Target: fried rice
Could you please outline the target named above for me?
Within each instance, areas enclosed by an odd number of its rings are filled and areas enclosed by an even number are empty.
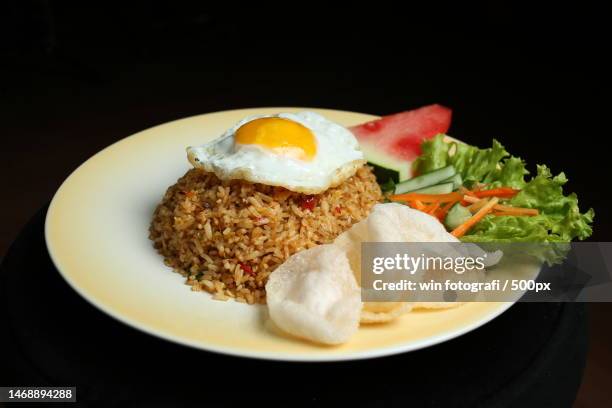
[[[365,165],[350,178],[318,195],[306,195],[275,187],[238,180],[222,181],[213,174],[200,169],[191,169],[169,188],[155,211],[150,229],[150,238],[158,252],[164,256],[165,263],[184,276],[194,291],[204,290],[213,294],[215,299],[226,300],[231,298],[246,303],[265,303],[265,284],[270,273],[290,256],[298,251],[333,241],[337,236],[368,215],[373,205],[381,200],[382,194],[371,169]]]

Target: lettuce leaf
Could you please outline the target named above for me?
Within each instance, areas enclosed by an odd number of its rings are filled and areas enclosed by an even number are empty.
[[[545,165],[537,166],[537,175],[526,181],[528,173],[524,161],[517,157],[511,156],[499,142],[494,140],[491,148],[483,149],[461,143],[445,143],[443,134],[422,143],[422,154],[414,163],[416,172],[423,173],[452,164],[460,174],[468,187],[475,183],[486,183],[488,188],[506,186],[522,190],[507,203],[513,206],[539,209],[540,215],[531,217],[511,216],[487,216],[461,238],[466,242],[568,242],[574,239],[586,239],[592,234],[593,208],[581,214],[576,194],[564,195],[562,186],[568,181],[563,172],[555,177]]]
[[[561,173],[553,177],[550,170],[545,165],[537,165],[537,175],[529,181],[517,195],[510,200],[510,205],[519,207],[536,208],[540,210],[543,217],[547,218],[551,236],[562,241],[570,241],[575,238],[583,240],[589,237],[592,233],[592,224],[594,217],[594,210],[590,209],[584,213],[580,213],[577,197],[575,193],[564,196],[562,187],[567,181],[565,174]]]
[[[490,188],[503,187],[501,186],[511,187],[517,189],[522,189],[525,185],[525,176],[529,174],[524,161],[517,157],[510,157],[505,159],[501,165],[484,180],[485,183],[490,183]]]
[[[452,142],[448,143],[444,141],[445,135],[441,134],[421,144],[422,154],[414,163],[415,172],[424,173],[452,164],[461,175],[465,185],[470,186],[476,182],[492,183],[517,188],[521,188],[524,184],[524,176],[528,173],[523,162],[520,158],[512,157],[497,140],[493,140],[492,148],[482,149],[462,143]]]

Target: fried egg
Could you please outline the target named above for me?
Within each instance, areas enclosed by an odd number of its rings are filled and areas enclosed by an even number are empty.
[[[282,187],[292,191],[308,194],[319,194],[327,189],[338,185],[351,176],[365,163],[364,157],[354,136],[349,130],[314,112],[303,111],[296,113],[281,113],[273,115],[262,115],[247,117],[226,131],[222,136],[200,147],[187,147],[188,159],[193,166],[213,173],[222,180],[241,179],[250,182]]]

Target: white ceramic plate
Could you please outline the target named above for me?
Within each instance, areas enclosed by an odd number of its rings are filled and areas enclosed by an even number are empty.
[[[57,269],[74,290],[95,306],[124,323],[161,338],[202,349],[240,356],[280,360],[309,361],[326,361],[371,358],[419,349],[457,337],[486,323],[510,307],[511,303],[471,303],[449,310],[412,312],[389,324],[362,327],[348,344],[333,347],[316,345],[280,336],[267,328],[265,307],[213,300],[206,292],[192,292],[181,276],[165,266],[148,239],[148,227],[154,210],[166,189],[190,168],[184,147],[204,143],[222,134],[224,130],[247,115],[302,110],[294,108],[261,108],[217,112],[179,120],[151,128],[126,138],[106,148],[88,160],[70,175],[54,196],[46,217],[45,233],[48,250]],[[375,116],[351,112],[308,108],[346,126],[372,120]]]

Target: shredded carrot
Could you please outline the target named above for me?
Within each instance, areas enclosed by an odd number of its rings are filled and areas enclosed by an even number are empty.
[[[453,193],[443,194],[432,194],[410,193],[394,195],[390,196],[390,199],[394,201],[400,200],[409,202],[417,200],[423,202],[429,203],[438,202],[443,202],[456,201],[461,200],[462,196],[460,193],[454,192]]]
[[[483,200],[481,199],[473,196],[465,195],[462,198],[462,200],[467,202],[470,203],[477,203]]]
[[[535,216],[539,214],[539,211],[536,209],[523,208],[519,207],[513,207],[496,205],[494,208],[496,215],[505,215],[528,216]]]
[[[497,204],[499,200],[497,197],[494,197],[475,214],[471,217],[465,222],[456,228],[451,232],[452,235],[458,238],[462,236],[477,223],[489,213],[493,210],[493,207]]]
[[[443,221],[447,214],[450,209],[457,202],[450,202],[443,204],[439,210],[438,209],[435,215],[441,221]]]
[[[539,210],[537,209],[528,208],[520,207],[516,207],[498,204],[493,208],[496,210],[506,212],[511,212],[516,214],[517,215],[530,215],[532,216],[539,215]]]
[[[473,213],[475,213],[486,204],[489,200],[487,199],[476,199],[478,200],[471,202],[473,201],[464,200],[468,202],[468,203],[472,202],[472,204],[468,206],[468,209]]]
[[[461,186],[458,191],[458,192],[464,196],[476,197],[473,191],[468,190],[468,189],[463,186]],[[464,206],[468,206],[469,204],[469,202],[464,199],[462,200],[461,201],[461,205]]]
[[[534,216],[539,214],[539,210],[535,209],[509,206],[505,205],[498,204],[493,208],[497,212],[501,212],[508,213],[502,215],[525,215]],[[468,207],[470,211],[475,212],[479,209],[486,204],[486,199],[480,199],[473,197],[468,196],[464,196],[464,200],[473,204]]]
[[[471,196],[476,197],[476,196],[474,192],[469,190],[463,186],[459,187],[459,193],[461,193],[463,195],[467,195]],[[477,189],[476,191],[478,191]]]
[[[490,197],[496,196],[494,197],[510,198],[517,194],[520,190],[513,189],[508,187],[499,187],[501,188],[496,188],[488,190],[484,190],[473,192],[473,195],[479,198]]]
[[[426,212],[429,214],[433,215],[440,207],[440,202],[435,202],[427,208],[426,207]]]
[[[420,200],[413,200],[414,208],[421,211],[425,211],[426,207]]]

